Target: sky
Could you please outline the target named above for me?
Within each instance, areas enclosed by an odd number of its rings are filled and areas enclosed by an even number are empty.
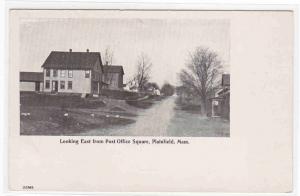
[[[129,81],[135,73],[137,58],[141,53],[145,53],[150,58],[153,65],[151,71],[151,77],[150,81],[158,83],[161,86],[165,81],[178,86],[178,73],[185,67],[189,57],[189,53],[194,51],[196,47],[207,47],[216,52],[219,56],[223,63],[224,68],[223,72],[229,72],[230,60],[230,21],[223,19],[204,19],[160,18],[120,18],[45,18],[23,19],[20,25],[20,71],[42,71],[41,66],[51,51],[69,51],[70,47],[73,51],[83,52],[87,49],[92,52],[100,52],[103,60],[105,49],[109,47],[112,50],[114,55],[113,64],[122,65],[125,71],[124,82]]]

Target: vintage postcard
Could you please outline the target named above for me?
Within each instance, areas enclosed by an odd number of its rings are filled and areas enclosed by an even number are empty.
[[[294,38],[293,11],[248,11],[120,10],[9,10],[9,93],[10,97],[9,164],[9,177],[8,184],[11,190],[42,191],[166,191],[251,192],[292,192],[292,156],[293,50]]]
[[[20,59],[22,63],[20,67],[20,135],[45,135],[122,136],[168,136],[205,137],[230,137],[230,131],[230,68],[230,21],[225,19],[221,20],[172,19],[132,18],[96,18],[30,19],[23,19],[20,25],[20,34],[21,48]],[[29,57],[33,55],[37,58]]]

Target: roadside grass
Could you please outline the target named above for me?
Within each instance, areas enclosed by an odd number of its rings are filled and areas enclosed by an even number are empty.
[[[103,101],[99,99],[93,98],[81,98],[80,95],[70,94],[72,95],[61,95],[59,94],[55,95],[47,94],[27,93],[20,93],[20,101],[21,105],[32,106],[51,106],[63,108],[95,108],[104,107],[105,105]]]
[[[196,114],[189,113],[185,111],[181,110],[174,110],[175,112],[175,116],[172,120],[171,126],[168,128],[170,137],[171,136],[182,137],[229,137],[230,135],[230,122],[227,120],[220,118],[211,118],[203,116]]]
[[[105,97],[113,99],[128,100],[136,100],[138,99],[146,96],[146,93],[136,92],[127,91],[123,90],[118,90],[106,89],[102,89],[100,94]]]
[[[146,101],[148,100],[143,101],[129,100],[128,100],[125,102],[129,105],[139,108],[145,109],[150,108],[153,104],[153,102],[151,101]]]
[[[77,135],[93,129],[99,129],[99,131],[105,132],[107,128],[114,126],[120,126],[130,124],[135,122],[135,118],[139,110],[148,108],[152,106],[154,102],[160,100],[160,98],[156,96],[148,96],[144,99],[140,100],[128,100],[114,99],[106,96],[82,98],[77,94],[50,94],[29,92],[25,93],[21,92],[20,95],[20,131],[21,135]],[[31,115],[25,115],[29,113]]]
[[[109,110],[112,111],[122,112],[126,111],[126,110],[120,107],[116,106],[114,107],[113,107]]]
[[[201,114],[201,105],[196,102],[182,102],[177,99],[175,102],[176,105],[174,109],[174,117],[172,121],[171,125],[168,130],[170,135],[178,137],[230,137],[230,121],[226,119],[220,118],[214,118],[205,116]]]
[[[92,129],[99,128],[103,128],[108,127],[114,125],[124,125],[129,124],[135,122],[134,120],[124,118],[116,117],[112,115],[108,116],[96,114],[92,115],[88,113],[78,111],[76,112],[72,111],[68,111],[67,109],[62,110],[56,107],[39,107],[25,106],[21,106],[21,112],[31,113],[29,116],[21,116],[21,123],[20,125],[21,135],[75,135]]]
[[[129,105],[139,108],[143,109],[147,109],[151,107],[156,101],[160,101],[164,98],[163,97],[155,95],[146,95],[148,96],[143,99],[131,100],[126,100],[126,103]]]
[[[201,114],[201,106],[197,104],[186,104],[182,105],[178,105],[174,108],[177,110],[183,110],[190,113],[197,114]]]
[[[197,114],[201,114],[201,105],[198,103],[194,101],[189,102],[185,100],[186,101],[184,101],[178,97],[177,98],[175,102],[176,106],[175,105],[175,110],[181,110],[185,111],[189,113]]]
[[[82,98],[78,95],[70,94],[72,95],[55,95],[31,93],[21,93],[20,96],[20,131],[21,135],[74,135],[97,128],[104,128],[117,125],[126,125],[135,122],[135,120],[122,117],[117,113],[121,113],[130,116],[124,109],[115,105],[111,115],[106,115],[103,113],[97,112],[98,110],[106,107],[106,104],[100,98]],[[119,111],[113,111],[118,109]],[[31,115],[24,115],[29,114]]]

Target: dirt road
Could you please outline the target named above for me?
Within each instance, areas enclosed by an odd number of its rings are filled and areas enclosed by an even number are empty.
[[[165,136],[188,137],[229,137],[229,121],[219,118],[209,118],[205,116],[201,116],[200,114],[191,113],[181,110],[175,108],[175,101],[176,97],[172,96],[165,99],[156,103],[150,108],[139,112],[137,117],[135,118],[136,122],[134,123],[122,126],[113,126],[110,128],[105,128],[106,131],[98,129],[92,130],[88,132],[82,133],[85,135],[94,135],[117,136]]]
[[[163,100],[156,103],[150,108],[140,112],[137,118],[135,123],[127,125],[121,127],[119,126],[115,126],[106,130],[107,135],[122,136],[167,136],[167,131],[170,121],[174,114],[175,100],[174,96]],[[96,130],[92,130],[84,135],[97,135],[98,131]]]

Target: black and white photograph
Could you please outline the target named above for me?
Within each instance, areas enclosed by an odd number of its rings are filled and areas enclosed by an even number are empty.
[[[7,92],[3,91],[7,99],[7,140],[7,186],[10,191],[67,193],[72,192],[78,194],[119,192],[126,193],[190,193],[194,192],[213,193],[287,193],[293,191],[294,181],[293,176],[294,117],[294,73],[297,33],[295,24],[299,12],[291,8],[264,6],[255,9],[250,6],[232,7],[205,7],[195,4],[151,5],[112,5],[88,2],[85,6],[73,2],[68,6],[64,3],[37,9],[14,8],[6,11],[9,17],[7,25],[7,73]]]
[[[125,18],[120,16],[109,18],[48,18],[23,19],[20,25],[20,71],[19,75],[20,103],[20,135],[111,136],[152,136],[197,137],[230,137],[230,21],[225,19],[182,19],[173,17],[157,18]]]

